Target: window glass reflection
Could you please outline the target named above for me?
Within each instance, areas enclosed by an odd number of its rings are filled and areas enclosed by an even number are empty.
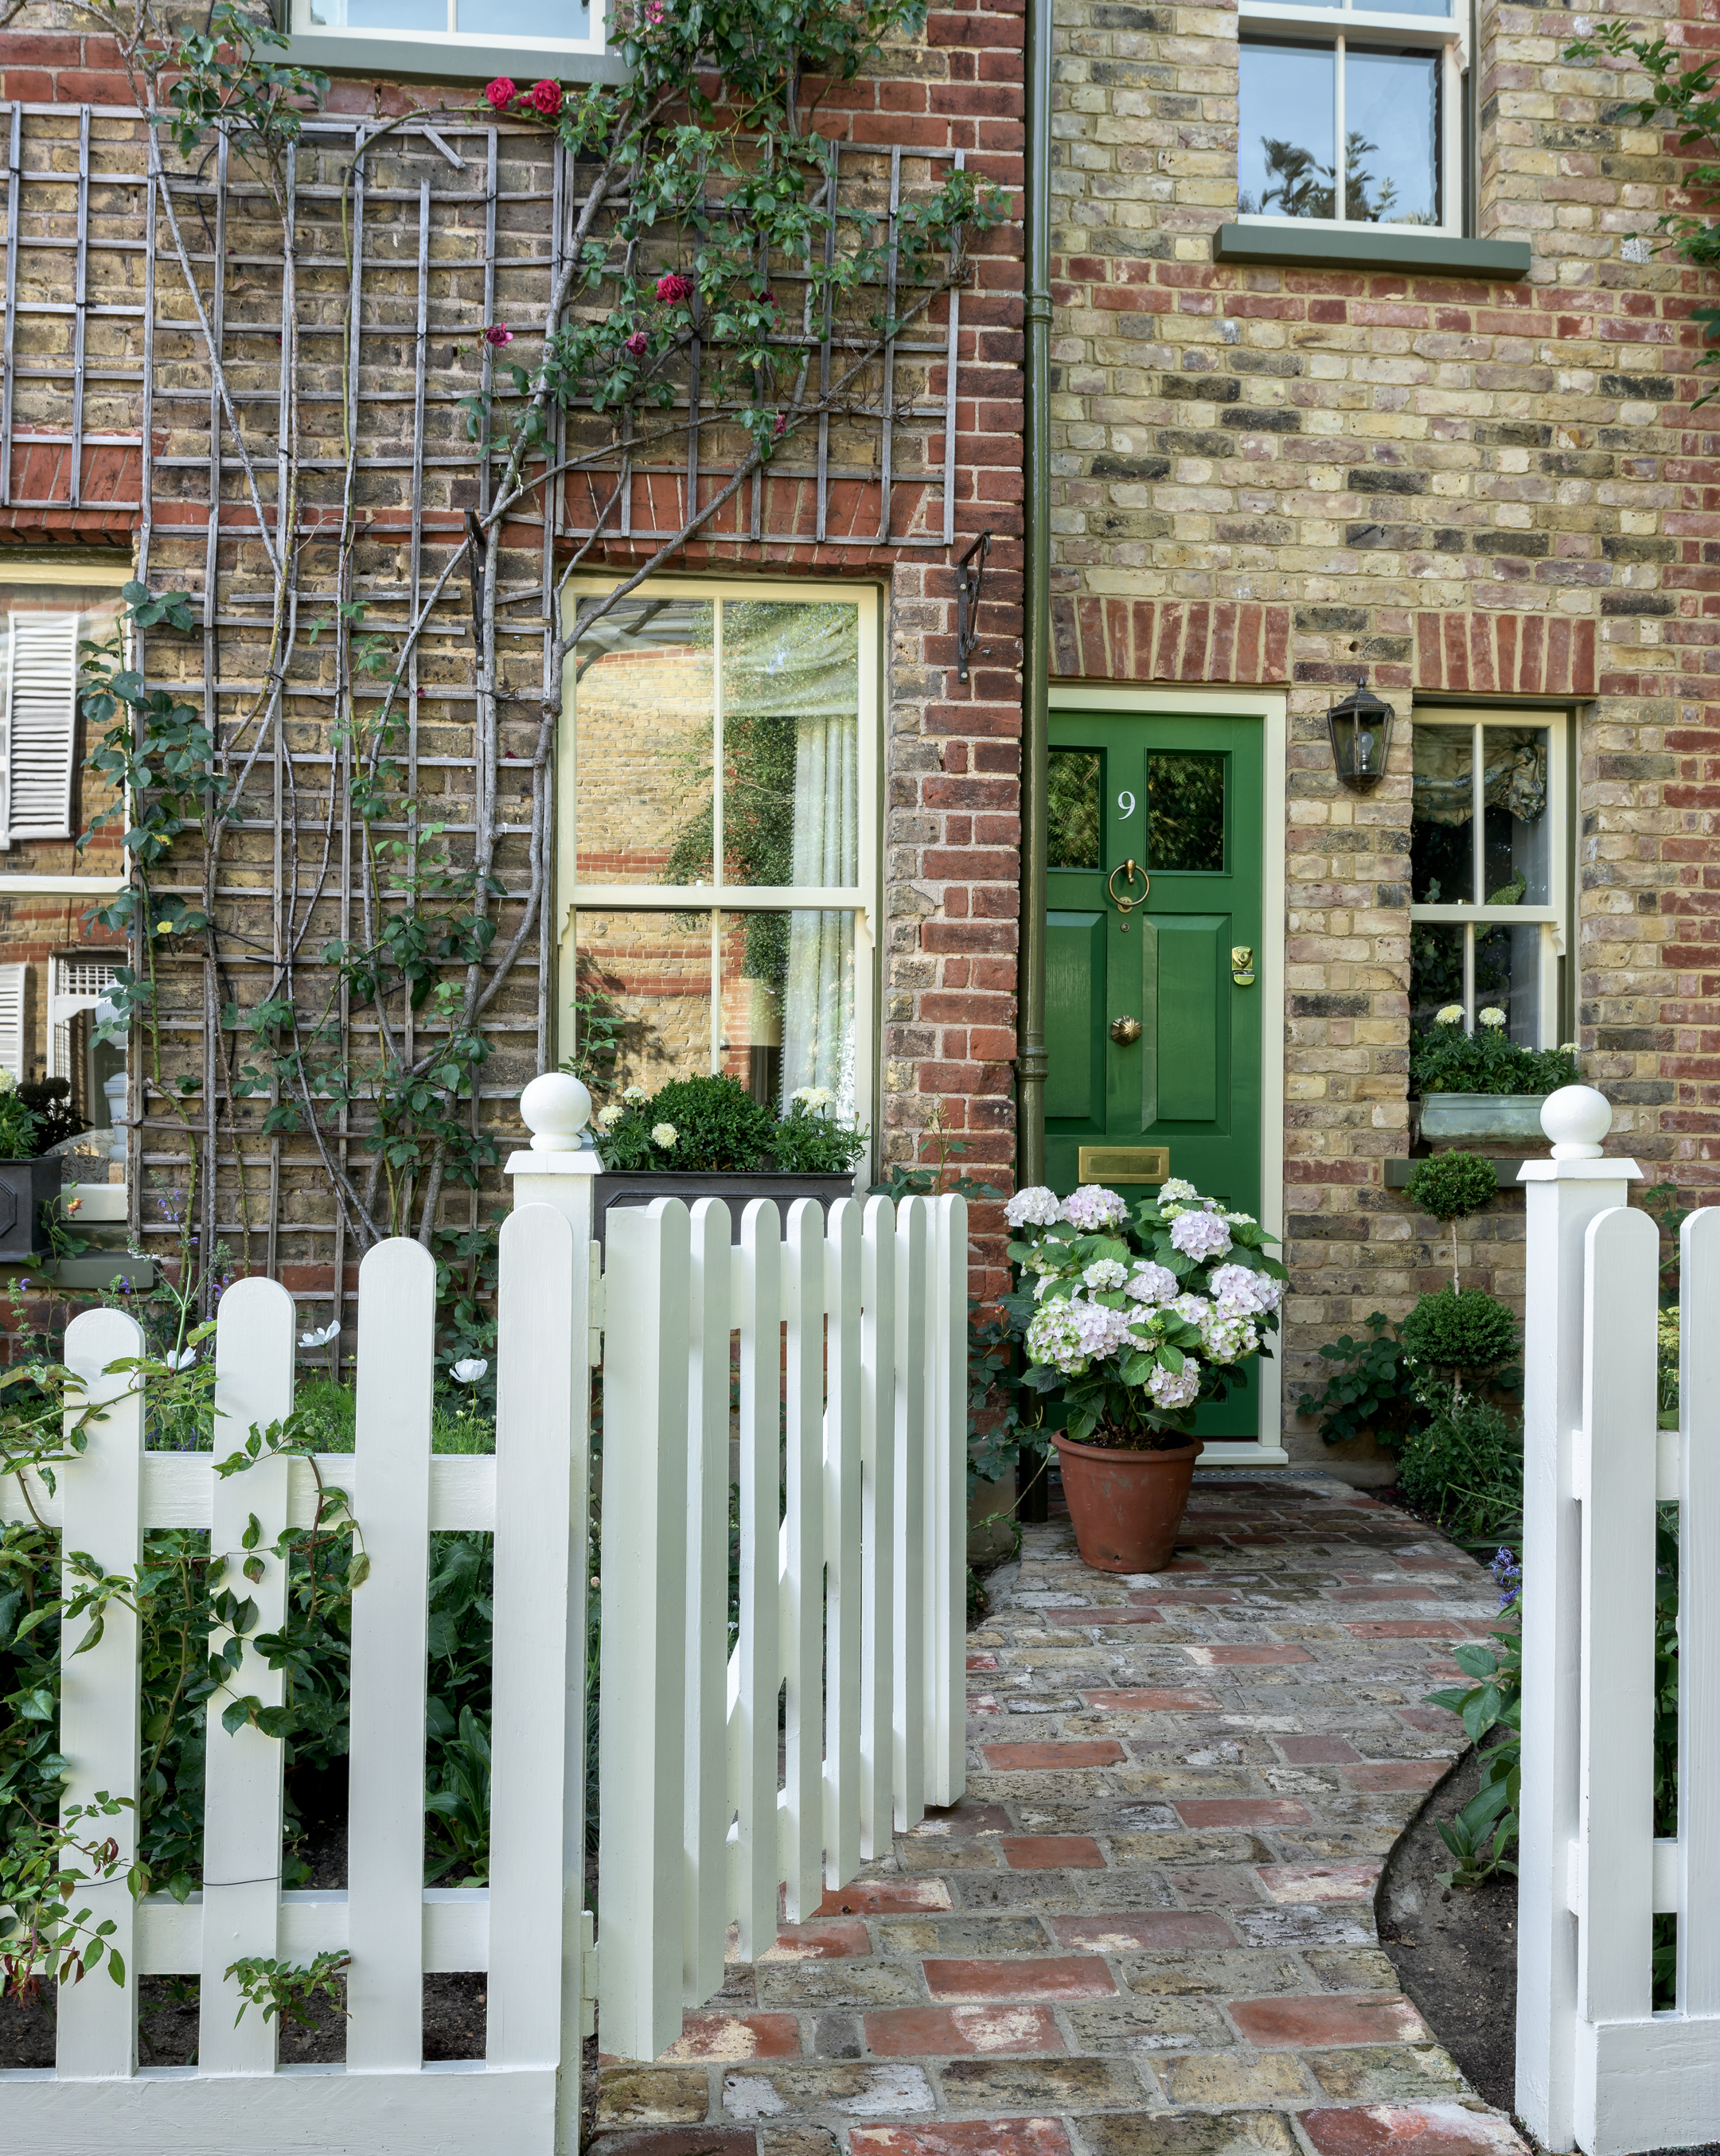
[[[1101,865],[1101,752],[1081,749],[1052,749],[1048,755],[1047,819],[1048,822],[1048,865],[1054,870],[1096,870]]]
[[[1346,214],[1353,221],[1434,225],[1439,222],[1438,158],[1438,90],[1440,60],[1435,52],[1384,53],[1349,49],[1345,54]]]
[[[1436,1014],[1444,1008],[1464,1005],[1464,940],[1466,931],[1461,925],[1412,922],[1410,932],[1411,971],[1411,1022],[1414,1030],[1424,1030],[1435,1022]]]
[[[1417,720],[1414,732],[1411,842],[1412,901],[1421,905],[1473,903],[1474,728],[1468,726],[1429,725]]]
[[[1548,731],[1543,727],[1489,727],[1483,732],[1483,895],[1486,905],[1548,904]]]
[[[1225,865],[1225,756],[1220,752],[1155,752],[1148,758],[1148,867],[1152,870],[1222,871]]]
[[[1327,49],[1244,41],[1240,56],[1239,213],[1332,219],[1336,210],[1333,173],[1335,53]]]

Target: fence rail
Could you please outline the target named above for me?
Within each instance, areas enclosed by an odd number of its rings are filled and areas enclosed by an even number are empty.
[[[231,1694],[278,1703],[282,1682],[252,1645],[287,1611],[280,1534],[316,1518],[318,1480],[347,1492],[371,1567],[352,1598],[348,1888],[282,1891],[283,1745],[251,1726],[225,1731],[223,1693],[209,1703],[202,1889],[183,1903],[102,1882],[78,1899],[114,1919],[126,1982],[98,1973],[59,1991],[56,2067],[0,2072],[0,2143],[55,2156],[167,2156],[242,2145],[254,2156],[362,2145],[368,2156],[567,2156],[578,2147],[580,2043],[596,2007],[607,2051],[650,2058],[680,2035],[682,2012],[720,1987],[731,1925],[747,1958],[773,1943],[780,1903],[793,1921],[963,1783],[966,1217],[960,1199],[795,1205],[783,1230],[773,1202],[751,1205],[737,1245],[721,1199],[613,1214],[606,1274],[591,1235],[593,1155],[550,1149],[514,1156],[516,1208],[501,1234],[495,1454],[433,1457],[434,1265],[414,1241],[383,1242],[360,1268],[356,1452],[306,1459],[264,1455],[223,1480],[215,1466],[291,1410],[295,1313],[282,1286],[249,1279],[228,1290],[218,1314],[213,1451],[173,1455],[146,1450],[146,1378],[113,1367],[145,1353],[138,1324],[120,1312],[87,1312],[69,1327],[65,1356],[99,1408],[81,1457],[0,1491],[0,1518],[37,1518],[109,1574],[134,1572],[157,1529],[208,1531],[212,1552],[264,1557]],[[429,1537],[454,1529],[494,1538],[490,1866],[487,1888],[424,1886]],[[65,1625],[60,1728],[69,1804],[140,1792],[140,1624],[117,1599],[93,1648]],[[230,1967],[250,1956],[301,1965],[325,1949],[349,1954],[346,2066],[279,2068],[275,2025],[240,2005]],[[584,1905],[589,1376],[603,1360],[601,1950]],[[201,1979],[198,2066],[138,2069],[137,1981],[167,1974]],[[487,1971],[486,2056],[444,2065],[423,2060],[424,1976]],[[136,1812],[113,1822],[129,1858]]]

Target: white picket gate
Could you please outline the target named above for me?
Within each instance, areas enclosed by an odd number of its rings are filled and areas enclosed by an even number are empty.
[[[1600,1095],[1574,1086],[1554,1096],[1543,1115],[1555,1157],[1527,1164],[1526,1470],[1522,1787],[1519,1919],[1517,2110],[1548,2148],[1610,2156],[1706,2143],[1720,2133],[1720,1207],[1696,1212],[1681,1229],[1680,1428],[1656,1429],[1659,1236],[1649,1215],[1625,1204],[1636,1163],[1600,1155],[1611,1112]],[[1653,1816],[1656,1506],[1676,1505],[1679,1528],[1677,1834],[1656,1840]],[[1657,1912],[1677,1916],[1676,2006],[1651,2009],[1651,1921]]]
[[[933,1803],[962,1790],[966,1226],[959,1199],[793,1209],[783,1240],[773,1204],[752,1206],[738,1245],[720,1203],[611,1212],[607,1276],[591,1238],[593,1153],[574,1151],[564,1079],[527,1089],[534,1149],[510,1160],[516,1207],[501,1234],[496,1453],[432,1455],[434,1265],[415,1241],[384,1242],[360,1267],[357,1452],[318,1459],[323,1481],[348,1492],[372,1568],[353,1598],[347,1890],[281,1890],[282,1746],[209,1710],[203,1889],[183,1903],[99,1884],[79,1899],[115,1920],[126,1984],[100,1972],[59,1993],[56,2067],[0,2072],[0,2147],[64,2156],[570,2156],[578,2148],[580,2044],[598,2009],[607,2051],[654,2056],[721,1982],[726,1930],[737,1921],[743,1953],[773,1942],[779,1887],[792,1919]],[[144,1348],[134,1320],[105,1310],[73,1321],[65,1355],[104,1410],[56,1486],[0,1486],[0,1519],[39,1517],[109,1573],[130,1572],[153,1528],[208,1530],[213,1550],[235,1555],[254,1514],[264,1548],[315,1515],[311,1464],[267,1457],[223,1481],[213,1466],[291,1408],[296,1327],[286,1290],[258,1279],[230,1287],[219,1306],[213,1454],[146,1451],[141,1383],[105,1373]],[[494,1535],[490,1883],[485,1890],[423,1886],[429,1536],[455,1529]],[[137,1620],[116,1601],[95,1649],[64,1656],[60,1746],[70,1765],[67,1802],[136,1795],[141,1747]],[[278,2067],[275,2027],[240,2004],[225,1970],[242,1957],[303,1964],[326,1948],[350,1955],[346,2066]],[[584,1902],[590,1366],[604,1362],[602,1954]],[[424,1975],[487,1971],[487,2046],[483,2060],[427,2064],[421,2055]],[[201,1978],[198,2065],[138,2068],[137,1981],[160,1974]],[[741,1477],[739,1644],[727,1652],[731,1368],[738,1373]],[[284,1568],[271,1557],[252,1593],[264,1633],[285,1614]],[[280,1681],[247,1645],[234,1691],[278,1701]]]

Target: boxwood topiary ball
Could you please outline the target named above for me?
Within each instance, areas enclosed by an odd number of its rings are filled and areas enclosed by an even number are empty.
[[[1485,1208],[1497,1195],[1498,1185],[1493,1163],[1488,1158],[1460,1150],[1433,1155],[1419,1164],[1406,1188],[1407,1195],[1418,1209],[1444,1223],[1468,1216]]]
[[[1481,1289],[1454,1291],[1450,1287],[1423,1296],[1404,1321],[1400,1337],[1405,1352],[1414,1363],[1433,1368],[1478,1375],[1498,1368],[1514,1355],[1519,1344],[1516,1322],[1509,1309]]]

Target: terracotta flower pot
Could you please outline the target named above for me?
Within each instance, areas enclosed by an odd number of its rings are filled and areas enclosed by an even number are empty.
[[[1080,1444],[1059,1433],[1051,1439],[1060,1455],[1063,1485],[1082,1561],[1092,1568],[1126,1573],[1156,1572],[1169,1560],[1190,1491],[1194,1466],[1204,1445],[1198,1440],[1173,1450],[1136,1450]]]

